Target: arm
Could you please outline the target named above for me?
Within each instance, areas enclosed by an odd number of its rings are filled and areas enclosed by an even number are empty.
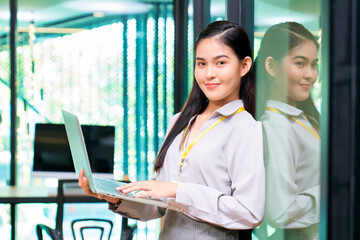
[[[109,204],[109,210],[120,214],[128,218],[131,218],[139,220],[144,221],[161,217],[163,214],[163,212],[155,206],[140,203],[124,200],[120,200],[120,199],[95,193],[90,190],[88,179],[84,176],[84,172],[85,171],[81,170],[79,175],[78,184],[84,191],[87,195],[106,200]]]
[[[148,181],[136,182],[125,185],[117,189],[126,193],[139,190],[145,190],[136,194],[135,193],[135,197],[141,197],[152,196],[160,198],[168,197],[169,193],[171,195],[175,193],[177,186],[173,184],[156,181],[157,177],[157,173],[155,173],[152,178]],[[115,205],[111,204],[109,205],[109,209],[126,217],[133,218],[140,220],[145,221],[163,216],[165,212],[165,209],[161,209],[156,207],[130,201],[123,200],[120,204]],[[166,135],[172,127],[180,114],[176,114],[170,119]],[[156,189],[161,190],[158,193]]]
[[[310,178],[305,175],[306,169],[302,169],[301,176],[297,172],[297,168],[303,159],[299,159],[299,151],[305,151],[300,149],[300,145],[294,138],[289,126],[289,121],[286,125],[280,125],[274,122],[264,123],[264,145],[266,145],[265,157],[266,161],[266,180],[267,184],[266,205],[266,219],[271,226],[281,228],[304,228],[318,222],[320,185],[312,184],[300,190],[298,183],[299,178]]]
[[[256,227],[261,223],[264,214],[265,196],[265,174],[263,160],[262,137],[262,129],[260,123],[254,123],[250,126],[247,126],[247,129],[240,134],[234,134],[231,139],[226,139],[227,155],[227,172],[217,172],[217,174],[228,174],[231,181],[229,184],[231,188],[231,193],[221,192],[215,188],[193,183],[179,183],[174,207],[192,217],[230,229],[248,229]],[[215,172],[213,178],[217,177]]]

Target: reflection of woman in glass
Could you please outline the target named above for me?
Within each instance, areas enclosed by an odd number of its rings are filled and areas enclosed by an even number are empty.
[[[317,58],[318,44],[312,34],[300,24],[293,22],[288,22],[275,25],[268,29],[262,40],[256,63],[256,71],[258,86],[258,96],[260,96],[260,119],[263,123],[266,176],[266,210],[265,219],[268,224],[277,229],[271,239],[317,239],[317,226],[319,219],[319,184],[320,144],[318,120],[319,115],[310,96],[310,91],[318,76],[317,69],[318,56]]]
[[[261,123],[254,120],[254,83],[251,75],[252,53],[247,35],[239,25],[225,21],[210,23],[200,34],[195,45],[196,64],[195,69],[195,79],[191,93],[183,110],[171,119],[168,132],[155,163],[155,180],[130,183],[117,189],[125,193],[142,190],[134,195],[138,197],[153,197],[166,198],[171,210],[165,212],[164,226],[159,239],[238,239],[239,229],[250,229],[259,225],[263,218],[265,203],[265,171],[263,163],[262,136]],[[111,204],[110,209],[122,215],[143,220],[158,218],[164,213],[155,207],[113,198],[105,197]],[[79,184],[87,194],[102,198],[89,190],[86,178],[80,173]]]

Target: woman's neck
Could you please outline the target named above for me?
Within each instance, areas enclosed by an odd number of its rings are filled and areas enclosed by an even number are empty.
[[[274,95],[276,96],[270,96],[270,98],[268,99],[279,101],[287,104],[292,106],[296,108],[296,101],[285,96],[278,96]]]
[[[203,112],[203,113],[200,114],[204,115],[208,115],[209,117],[211,116],[213,112],[229,103],[230,102],[219,102],[209,101],[209,103]]]
[[[287,95],[283,94],[277,89],[273,86],[271,87],[270,88],[270,92],[269,99],[279,101],[290,105],[294,107],[296,107],[296,101],[288,97]]]

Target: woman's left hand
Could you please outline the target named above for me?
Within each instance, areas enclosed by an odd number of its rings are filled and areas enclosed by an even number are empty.
[[[141,191],[133,195],[136,197],[147,197],[168,198],[176,198],[177,184],[178,183],[171,183],[152,180],[148,180],[150,181],[140,181],[131,183],[118,187],[117,186],[117,190],[123,192],[123,193],[127,193],[135,191]]]

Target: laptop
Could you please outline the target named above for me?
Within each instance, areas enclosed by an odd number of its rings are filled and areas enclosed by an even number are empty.
[[[164,208],[168,208],[168,204],[158,199],[154,198],[144,197],[146,198],[136,198],[130,193],[127,194],[117,191],[116,188],[127,183],[98,177],[92,175],[91,168],[80,123],[78,119],[75,115],[64,110],[62,110],[62,113],[65,125],[66,132],[68,139],[75,169],[77,176],[79,176],[80,169],[84,169],[84,174],[89,180],[90,189],[95,193],[131,201],[152,205]]]

